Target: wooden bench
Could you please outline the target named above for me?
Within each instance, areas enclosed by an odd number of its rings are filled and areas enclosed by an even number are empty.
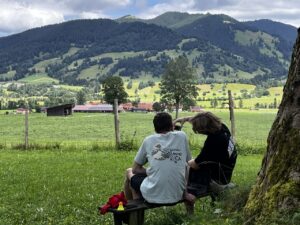
[[[125,224],[134,225],[144,225],[145,210],[165,206],[174,206],[178,204],[178,203],[182,203],[185,201],[184,200],[171,204],[152,204],[148,203],[143,200],[130,200],[126,206],[123,211],[118,211],[117,209],[111,208],[110,207],[109,212],[113,213],[114,223],[114,225],[121,225]],[[201,198],[203,197],[210,196],[213,203],[216,199],[216,198],[215,194],[211,192],[207,192],[197,196],[197,198]]]

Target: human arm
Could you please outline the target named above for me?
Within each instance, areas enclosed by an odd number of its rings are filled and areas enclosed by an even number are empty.
[[[134,162],[133,167],[132,165],[132,170],[133,174],[146,174],[146,167],[145,169],[142,165],[137,163],[138,162]]]
[[[195,169],[193,170],[198,170],[199,168],[198,164],[195,162],[195,159],[192,159],[188,161],[188,163],[189,167]]]
[[[185,122],[189,122],[193,117],[194,116],[187,116],[189,117],[184,117],[175,119],[173,122],[174,126],[176,123],[180,123],[182,126]]]

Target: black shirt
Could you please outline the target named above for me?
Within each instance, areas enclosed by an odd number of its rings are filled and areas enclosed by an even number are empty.
[[[212,179],[221,184],[226,184],[230,182],[230,181],[235,164],[237,155],[236,154],[230,132],[226,125],[222,124],[221,130],[213,134],[208,134],[207,138],[201,151],[199,155],[195,158],[195,162],[200,166],[199,170],[193,171],[194,175],[195,182],[199,183],[208,182]]]

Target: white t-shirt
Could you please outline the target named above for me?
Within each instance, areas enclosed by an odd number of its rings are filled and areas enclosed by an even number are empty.
[[[160,203],[164,204],[177,202],[182,199],[183,193],[185,189],[185,177],[187,162],[191,159],[191,155],[189,149],[187,137],[185,133],[181,131],[175,131],[164,134],[156,134],[146,137],[135,158],[135,162],[141,165],[145,165],[148,161],[149,166],[146,170],[147,176],[141,184],[141,193],[145,200],[151,203]]]

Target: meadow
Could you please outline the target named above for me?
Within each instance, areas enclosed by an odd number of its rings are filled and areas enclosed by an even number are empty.
[[[112,215],[99,216],[97,207],[106,203],[108,197],[122,190],[125,169],[131,166],[137,149],[145,136],[153,133],[152,121],[154,113],[120,113],[120,121],[122,142],[127,144],[121,151],[115,150],[114,143],[113,114],[94,114],[76,113],[68,117],[47,117],[43,114],[32,113],[29,117],[29,142],[33,147],[28,150],[20,150],[16,147],[24,140],[24,115],[2,114],[0,116],[1,138],[0,143],[0,224],[71,224],[97,224],[106,225],[113,224]],[[232,181],[237,184],[236,188],[227,192],[215,206],[211,207],[209,198],[197,200],[195,217],[186,217],[183,203],[173,207],[154,209],[146,212],[145,225],[166,225],[183,224],[187,225],[206,224],[242,224],[243,220],[241,209],[247,198],[248,193],[260,167],[263,153],[266,148],[266,140],[276,113],[276,111],[236,111],[237,140],[239,147],[239,155]],[[193,156],[197,155],[204,139],[192,133],[191,125],[186,124],[183,129],[188,134]],[[213,111],[229,126],[229,113],[224,110]],[[194,113],[187,113],[181,112],[180,116],[192,115]],[[129,152],[126,146],[135,148]]]
[[[97,148],[114,149],[114,136],[113,115],[108,113],[75,113],[71,116],[65,117],[48,117],[42,113],[31,113],[29,116],[29,144],[39,147],[52,144],[58,147],[67,147],[70,149],[86,147],[93,149]],[[262,153],[266,146],[267,135],[270,129],[276,113],[274,110],[262,110],[258,111],[240,110],[235,112],[236,122],[236,139],[238,144],[245,153]],[[126,112],[120,114],[120,125],[121,141],[125,144],[132,144],[134,148],[140,145],[144,137],[154,132],[152,122],[154,113],[134,113]],[[24,143],[24,115],[12,114],[7,115],[3,113],[0,116],[0,136],[1,134],[0,146],[5,147],[12,147]],[[183,130],[188,134],[191,146],[193,150],[199,149],[203,142],[204,138],[194,134],[190,124],[185,124]],[[213,112],[217,115],[230,127],[229,114],[228,110],[214,110]],[[179,116],[188,116],[194,114],[189,112],[181,112]]]
[[[34,224],[38,225],[45,224],[97,224],[106,225],[113,224],[112,215],[99,216],[97,207],[106,203],[108,197],[122,190],[124,170],[131,166],[135,152],[105,151],[95,152],[84,150],[70,152],[64,151],[42,150],[36,151],[0,150],[0,224]],[[241,215],[235,212],[243,205],[247,195],[240,197],[236,197],[234,201],[218,202],[215,208],[210,207],[210,198],[197,200],[195,217],[186,217],[183,204],[172,207],[155,209],[146,212],[146,225],[199,224],[221,224],[240,224]],[[231,194],[247,192],[254,181],[261,162],[261,155],[241,156],[238,159],[237,165],[232,179],[238,186]],[[223,209],[222,213],[218,214],[213,213],[217,209]]]

